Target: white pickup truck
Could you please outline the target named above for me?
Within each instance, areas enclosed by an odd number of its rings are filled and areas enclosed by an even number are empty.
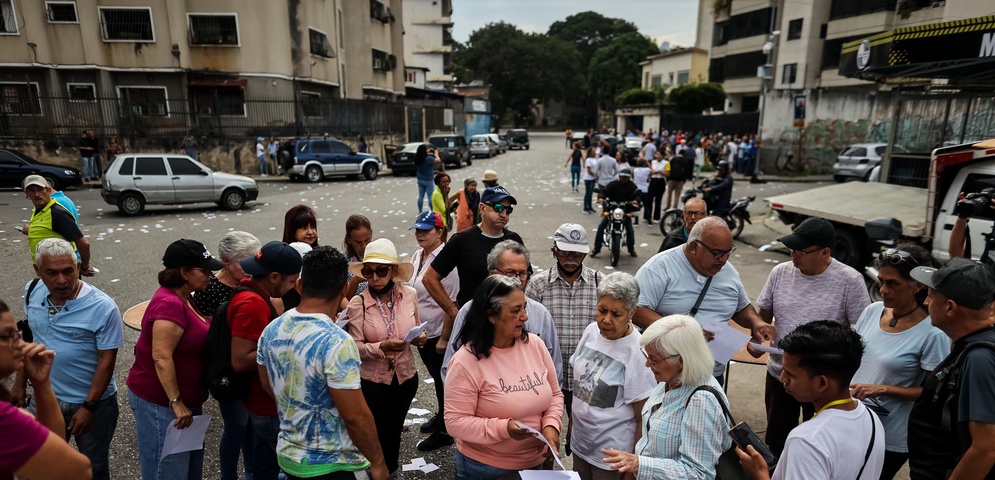
[[[789,194],[770,197],[766,200],[784,223],[792,225],[812,216],[825,218],[834,224],[838,236],[833,256],[862,272],[882,246],[880,235],[873,232],[869,236],[866,223],[874,219],[891,218],[900,222],[901,233],[893,232],[895,236],[921,244],[931,250],[934,257],[941,262],[949,259],[948,249],[951,230],[956,219],[954,210],[959,192],[970,194],[995,186],[995,139],[982,142],[939,148],[933,151],[929,168],[928,189],[879,183],[850,182]],[[978,259],[985,246],[984,235],[992,231],[995,210],[984,208],[971,218],[969,226],[970,255]]]

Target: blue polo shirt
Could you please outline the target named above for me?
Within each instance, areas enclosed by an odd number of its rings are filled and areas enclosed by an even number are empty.
[[[98,363],[98,351],[123,348],[124,339],[121,314],[116,304],[107,294],[84,282],[76,299],[67,301],[60,311],[50,316],[49,290],[40,280],[26,302],[26,313],[35,341],[56,352],[50,375],[51,384],[58,400],[73,404],[80,404],[86,401]],[[116,393],[117,389],[113,376],[101,400]]]

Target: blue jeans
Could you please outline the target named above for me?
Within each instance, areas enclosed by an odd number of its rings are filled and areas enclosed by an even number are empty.
[[[268,164],[266,160],[266,154],[257,156],[259,163],[259,167],[260,175],[267,175],[269,172],[269,168]]]
[[[110,479],[109,468],[109,447],[116,428],[119,415],[119,409],[116,393],[98,402],[97,410],[93,412],[91,427],[87,433],[75,437],[78,449],[83,454],[91,461],[93,480],[106,480]],[[67,428],[65,437],[67,441],[70,439],[69,426],[74,415],[82,408],[82,404],[76,404],[59,401],[60,408]],[[33,396],[29,405],[29,411],[36,413],[36,406]]]
[[[462,480],[491,480],[499,478],[506,475],[517,475],[519,470],[508,470],[488,465],[477,461],[464,455],[457,449],[456,460],[457,479]],[[542,469],[542,462],[535,467],[529,468],[535,470]]]
[[[160,461],[161,454],[168,426],[175,421],[175,415],[171,408],[158,405],[139,398],[129,390],[128,395],[129,405],[135,417],[139,458],[143,480],[182,480],[202,478],[204,453],[203,449],[169,455]],[[189,407],[195,416],[203,412],[201,406]]]
[[[278,438],[280,430],[280,421],[279,417],[260,416],[249,413],[252,432],[252,463],[253,479],[258,480],[277,480],[280,474],[276,451]]]
[[[423,197],[428,200],[428,210],[432,210],[432,199],[431,197],[435,188],[434,182],[431,180],[423,181],[418,179],[418,197],[417,201],[419,212],[424,211],[423,206]]]
[[[580,178],[581,168],[579,164],[575,166],[571,166],[571,187],[575,189],[579,186],[580,182]]]
[[[253,480],[253,457],[252,453],[253,439],[251,426],[248,412],[241,400],[218,401],[224,425],[219,447],[219,453],[221,476],[221,480],[238,480],[237,466],[240,452],[242,453],[245,470],[244,480]]]
[[[83,172],[83,177],[87,179],[94,178],[97,176],[94,173],[94,156],[82,156]]]
[[[584,180],[585,189],[584,198],[584,207],[585,211],[594,211],[592,202],[592,198],[595,180]]]

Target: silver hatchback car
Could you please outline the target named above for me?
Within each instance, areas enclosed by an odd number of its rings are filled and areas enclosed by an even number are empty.
[[[836,182],[841,183],[851,178],[867,181],[873,168],[880,164],[887,148],[887,143],[866,143],[862,144],[853,144],[847,147],[840,152],[833,167],[833,177]],[[905,149],[897,145],[892,148],[894,153],[908,153]]]
[[[107,204],[116,205],[121,212],[130,216],[137,215],[143,212],[146,204],[168,205],[212,202],[228,210],[240,210],[246,203],[257,199],[259,192],[256,182],[248,177],[214,171],[186,155],[163,153],[136,153],[116,156],[103,178],[101,195]]]

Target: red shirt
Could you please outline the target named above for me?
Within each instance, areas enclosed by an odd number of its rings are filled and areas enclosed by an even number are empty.
[[[243,279],[239,285],[243,287],[251,288],[254,292],[243,291],[237,293],[231,298],[228,309],[227,316],[232,337],[257,342],[266,326],[273,320],[269,293],[262,290],[260,286],[250,279]],[[262,387],[258,372],[254,369],[251,373],[251,387],[248,396],[243,399],[248,411],[259,416],[270,416],[274,417],[278,415],[276,403],[265,391]]]

